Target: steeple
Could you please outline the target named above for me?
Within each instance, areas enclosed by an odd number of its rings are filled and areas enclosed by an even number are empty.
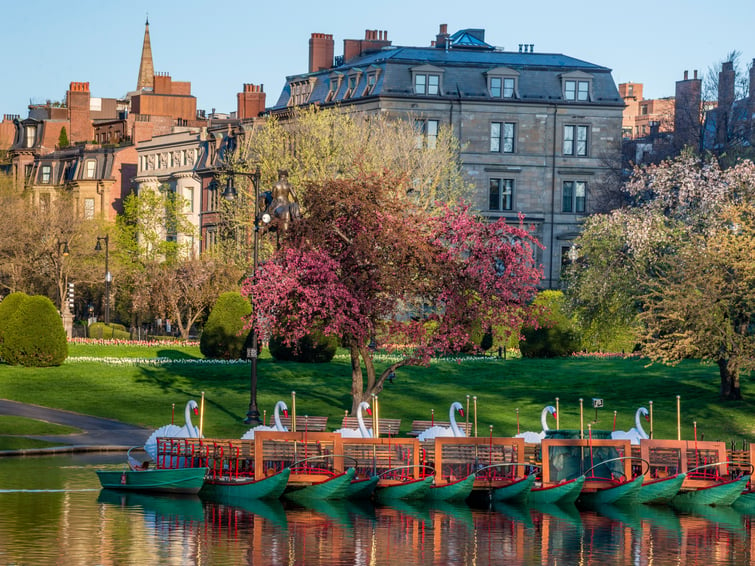
[[[137,86],[137,91],[140,91],[145,88],[150,89],[154,89],[154,68],[150,41],[148,16],[145,25],[145,30]]]

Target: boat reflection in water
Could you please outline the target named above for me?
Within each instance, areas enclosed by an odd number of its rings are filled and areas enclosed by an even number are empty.
[[[490,510],[457,503],[397,501],[376,506],[368,502],[329,501],[291,502],[248,502],[243,505],[170,497],[125,495],[103,491],[98,498],[103,516],[122,522],[117,516],[131,509],[131,521],[145,521],[167,545],[172,538],[164,535],[171,529],[181,533],[179,540],[191,542],[194,557],[219,556],[238,564],[444,564],[511,564],[515,565],[582,563],[636,564],[639,556],[642,563],[733,564],[752,563],[751,535],[752,523],[747,515],[730,508],[719,509],[706,506],[680,510],[662,506],[600,506],[586,511],[570,506],[548,505],[529,506],[497,504]],[[170,555],[170,549],[161,549],[162,555]]]

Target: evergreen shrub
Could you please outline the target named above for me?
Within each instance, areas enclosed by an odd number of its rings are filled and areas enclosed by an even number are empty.
[[[579,337],[572,322],[564,313],[564,294],[560,291],[541,291],[535,300],[535,304],[543,306],[546,314],[537,322],[541,325],[537,328],[531,327],[523,327],[522,332],[524,339],[519,345],[522,356],[530,358],[558,357],[571,355],[580,348]]]
[[[111,323],[107,325],[103,322],[96,322],[89,325],[87,333],[89,338],[100,339],[112,339],[127,340],[131,338],[129,331],[128,332],[123,324]]]
[[[36,295],[28,297],[19,304],[5,326],[2,349],[3,358],[8,364],[32,367],[45,367],[62,365],[68,355],[67,336],[59,313],[48,297]]]
[[[294,361],[308,363],[325,363],[331,361],[335,355],[338,347],[338,339],[334,336],[328,336],[318,330],[315,330],[298,341],[294,347],[285,344],[283,338],[279,336],[274,336],[270,338],[269,347],[270,353],[276,360],[283,361]]]
[[[251,313],[251,304],[238,292],[226,292],[219,296],[208,318],[200,337],[200,351],[206,358],[225,359],[240,359],[245,352],[245,344],[248,338],[249,332],[242,332],[245,320]]]

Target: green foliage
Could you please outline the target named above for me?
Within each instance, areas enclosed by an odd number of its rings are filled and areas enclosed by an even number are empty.
[[[519,343],[522,356],[531,358],[568,356],[577,351],[579,344],[578,337],[572,322],[564,313],[564,294],[560,291],[542,291],[535,300],[535,304],[543,307],[546,314],[538,320],[539,328],[525,327],[522,332],[525,339]]]
[[[5,359],[3,351],[4,334],[9,321],[18,308],[25,300],[29,298],[27,294],[20,292],[15,292],[5,297],[0,303],[0,359]]]
[[[2,349],[3,358],[7,364],[34,367],[58,366],[64,362],[68,354],[67,337],[57,310],[48,297],[36,295],[22,300],[4,326]]]
[[[244,319],[251,314],[251,304],[238,292],[227,292],[220,295],[213,308],[204,327],[200,340],[200,350],[203,355],[209,358],[238,359],[242,357],[243,348],[248,336],[249,332],[243,331]]]
[[[95,322],[88,326],[87,334],[89,338],[104,339],[131,339],[130,333],[126,329],[124,325],[115,323],[111,323],[107,325],[103,322]]]
[[[334,356],[338,347],[338,339],[334,336],[328,336],[319,331],[315,331],[306,335],[293,346],[286,345],[280,336],[274,336],[270,339],[269,348],[271,355],[276,359],[282,361],[294,361],[306,363],[321,363],[330,362]]]
[[[58,147],[62,149],[68,147],[70,144],[65,126],[63,126],[60,131],[59,137],[58,140]]]

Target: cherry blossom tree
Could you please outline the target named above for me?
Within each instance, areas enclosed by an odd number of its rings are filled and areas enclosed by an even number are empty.
[[[609,324],[629,323],[634,317],[639,324],[638,340],[644,354],[656,361],[673,364],[687,357],[715,362],[719,366],[721,399],[741,399],[740,372],[755,368],[755,294],[753,283],[755,272],[755,210],[751,204],[755,195],[755,164],[745,160],[728,169],[721,169],[715,160],[701,160],[690,154],[684,154],[673,160],[636,170],[625,190],[636,205],[589,218],[577,244],[581,249],[581,258],[571,268],[568,275],[570,298],[584,321],[602,318]]]
[[[313,183],[306,188],[304,202],[305,216],[295,223],[279,250],[258,269],[256,278],[245,281],[242,292],[251,298],[255,310],[250,321],[263,336],[280,335],[291,345],[314,328],[339,337],[351,355],[353,412],[362,400],[380,392],[388,375],[403,365],[426,365],[432,356],[458,351],[468,343],[473,321],[500,332],[517,332],[523,322],[535,324],[531,302],[543,273],[534,260],[534,251],[540,244],[523,225],[511,226],[502,221],[488,222],[474,216],[466,206],[442,206],[433,213],[413,204],[408,182],[385,173]],[[402,356],[378,375],[375,368],[370,341],[383,336],[382,348],[401,352]]]

